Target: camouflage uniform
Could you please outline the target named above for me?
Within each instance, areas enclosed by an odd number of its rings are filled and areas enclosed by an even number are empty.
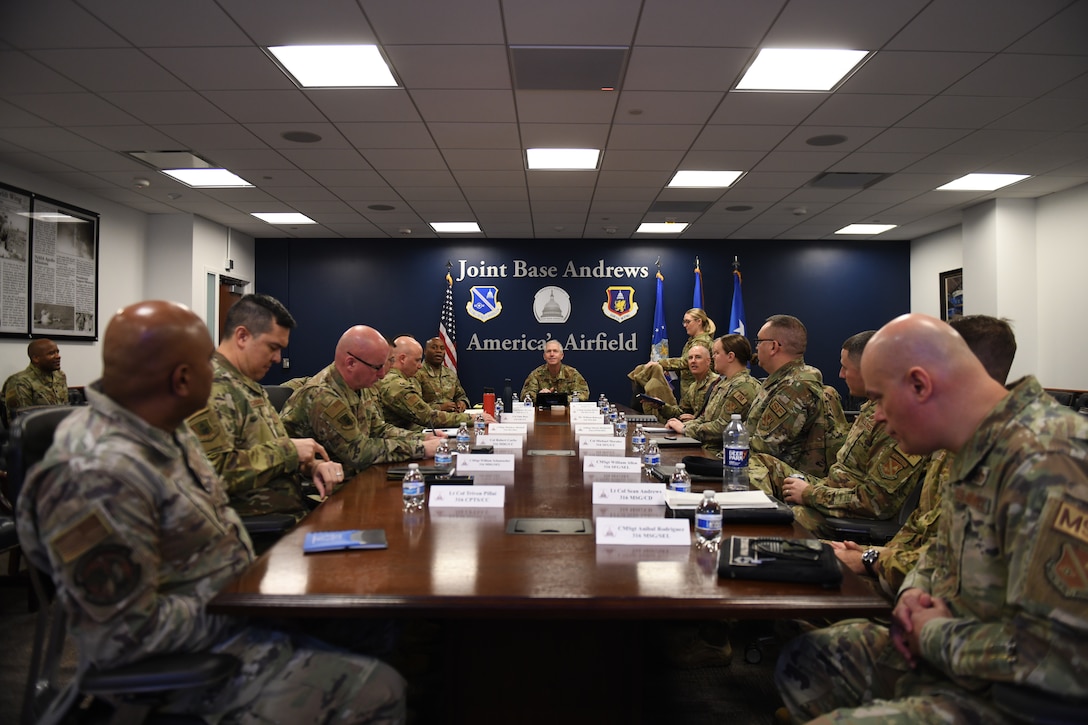
[[[369,717],[403,717],[402,679],[376,659],[336,652],[319,643],[304,646],[283,633],[248,627],[238,618],[208,614],[204,607],[220,588],[252,563],[252,543],[194,436],[185,424],[170,432],[154,428],[92,387],[88,387],[89,406],[73,412],[57,429],[55,441],[42,463],[33,468],[18,503],[18,526],[22,547],[36,566],[51,573],[80,653],[80,673],[89,666],[110,667],[134,662],[156,653],[210,651],[232,654],[243,662],[240,670],[226,685],[176,701],[171,709],[194,711],[214,722],[332,722],[349,715],[354,722]],[[57,699],[61,706],[78,692],[79,674],[66,695]]]
[[[310,379],[309,375],[300,377],[292,378],[279,384],[292,390],[297,390],[303,386]]]
[[[588,401],[590,396],[588,384],[582,375],[574,368],[568,365],[561,364],[558,375],[553,377],[548,371],[546,364],[540,366],[531,372],[525,381],[521,393],[522,400],[528,394],[535,400],[539,391],[546,388],[561,392],[571,393],[578,392],[582,401]]]
[[[471,404],[466,392],[461,384],[455,371],[443,365],[435,367],[425,361],[415,376],[421,388],[423,400],[430,406],[435,408],[444,402],[463,403],[466,408],[470,408]]]
[[[287,401],[280,416],[289,435],[295,438],[313,438],[324,446],[331,459],[341,462],[347,478],[375,463],[422,459],[425,451],[420,434],[390,425],[384,419],[380,402],[372,389],[351,390],[332,363],[326,368],[315,375]]]
[[[8,420],[13,419],[17,411],[30,406],[51,405],[65,405],[69,404],[68,387],[65,373],[61,370],[44,372],[31,362],[25,369],[10,376],[3,385],[3,391]]]
[[[216,352],[213,357],[213,384],[208,407],[190,416],[188,422],[226,488],[233,507],[242,516],[285,513],[300,519],[307,511],[302,496],[298,453],[261,384],[242,373],[221,354]]]
[[[945,449],[933,453],[927,467],[920,494],[918,505],[892,540],[882,547],[876,547],[879,551],[880,586],[887,596],[894,598],[908,573],[914,568],[936,534],[940,511],[941,492],[947,485],[955,455]]]
[[[803,505],[792,506],[798,523],[820,536],[832,536],[833,532],[822,527],[823,517],[889,519],[897,515],[904,502],[924,474],[926,457],[905,454],[887,432],[885,424],[874,421],[876,403],[868,401],[863,405],[826,478],[813,477],[803,495]],[[750,480],[754,486],[773,496],[783,498],[781,486],[785,478],[798,474],[796,469],[767,454],[755,454],[760,465],[750,466]]]
[[[678,417],[685,413],[693,415],[702,410],[707,399],[708,394],[720,377],[717,373],[711,371],[700,381],[695,378],[687,388],[681,398],[678,405],[664,405],[652,410],[660,422],[666,422],[671,418]]]
[[[720,456],[723,450],[722,435],[730,420],[731,415],[735,413],[745,419],[761,388],[760,382],[745,369],[725,379],[721,379],[710,394],[704,410],[693,420],[685,423],[683,434],[701,441],[705,450]]]
[[[907,576],[902,589],[917,588],[945,601],[952,616],[927,622],[919,634],[923,664],[911,671],[889,642],[888,629],[872,623],[844,625],[803,635],[784,649],[775,672],[781,696],[795,718],[804,719],[846,707],[821,719],[825,722],[916,722],[926,717],[944,722],[1000,722],[988,686],[996,681],[1019,684],[1047,693],[1082,698],[1088,696],[1088,584],[1085,574],[1088,544],[1088,420],[1051,400],[1031,376],[1015,384],[1010,394],[993,409],[956,456],[943,497],[937,535],[917,567]]]
[[[405,376],[399,369],[393,368],[375,386],[379,394],[385,419],[393,425],[417,432],[429,427],[455,427],[463,423],[471,423],[474,418],[472,414],[437,411],[424,400],[420,387],[419,375],[410,378]]]
[[[833,460],[846,434],[845,421],[837,396],[825,391],[820,371],[798,359],[789,362],[768,376],[750,409],[746,423],[751,439],[751,452],[766,453],[807,474],[821,477],[826,475],[829,461]]]
[[[688,386],[695,382],[694,376],[688,368],[688,355],[691,348],[695,345],[703,345],[708,351],[712,351],[713,339],[708,332],[703,332],[688,338],[679,357],[672,357],[659,360],[662,370],[669,372],[679,372],[679,383],[680,397],[682,398]]]

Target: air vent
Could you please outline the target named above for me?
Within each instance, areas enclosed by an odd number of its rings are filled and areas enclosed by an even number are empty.
[[[815,188],[844,190],[855,189],[864,189],[890,176],[888,173],[842,172],[826,172],[809,181],[807,186]]]
[[[709,201],[659,201],[652,204],[648,211],[652,213],[703,213],[715,202]]]
[[[515,89],[524,90],[590,90],[615,89],[619,87],[628,51],[628,47],[564,47],[542,46],[510,46],[510,53],[514,74]]]

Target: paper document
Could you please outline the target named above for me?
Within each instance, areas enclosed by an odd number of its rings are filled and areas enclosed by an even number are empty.
[[[776,508],[775,502],[762,491],[756,490],[752,491],[716,492],[713,499],[724,509],[769,508]],[[703,493],[684,493],[669,490],[665,495],[666,502],[672,509],[693,509],[697,507],[703,498]]]

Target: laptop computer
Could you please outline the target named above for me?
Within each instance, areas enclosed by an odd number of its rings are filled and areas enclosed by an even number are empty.
[[[537,395],[535,403],[538,407],[563,406],[567,406],[569,401],[569,394],[565,392],[542,392]]]

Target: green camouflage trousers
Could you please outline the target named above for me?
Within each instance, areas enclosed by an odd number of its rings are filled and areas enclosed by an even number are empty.
[[[912,671],[892,644],[887,627],[863,620],[848,620],[798,637],[784,647],[776,664],[775,679],[781,698],[796,722],[829,723],[862,723],[866,725],[913,725],[920,723],[979,725],[1012,722],[991,704],[987,697],[959,687],[938,671],[923,665]]]

